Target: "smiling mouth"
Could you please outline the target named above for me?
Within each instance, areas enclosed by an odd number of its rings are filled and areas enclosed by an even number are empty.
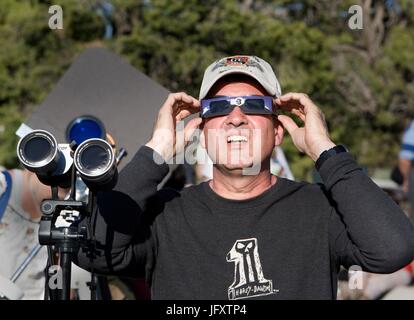
[[[232,135],[227,137],[227,141],[228,143],[237,142],[246,142],[248,141],[247,137],[239,135]]]

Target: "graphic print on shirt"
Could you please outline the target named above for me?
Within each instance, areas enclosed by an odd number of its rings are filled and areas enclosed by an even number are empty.
[[[272,280],[268,280],[264,278],[263,272],[259,256],[257,238],[252,238],[248,239],[241,239],[236,241],[226,257],[227,262],[235,262],[234,280],[228,289],[228,299],[233,300],[274,294],[279,290],[273,290],[273,285]]]

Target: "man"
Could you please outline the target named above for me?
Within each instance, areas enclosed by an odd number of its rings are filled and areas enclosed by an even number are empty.
[[[397,270],[410,262],[414,255],[414,229],[402,211],[360,169],[345,148],[336,146],[329,137],[322,112],[304,93],[291,93],[281,95],[278,81],[270,65],[259,57],[239,56],[220,59],[209,66],[205,72],[198,100],[184,93],[171,93],[159,112],[152,138],[143,146],[120,174],[118,185],[114,191],[100,194],[98,198],[99,213],[96,217],[96,236],[98,251],[92,266],[101,272],[135,276],[144,274],[151,288],[153,299],[233,299],[252,298],[275,299],[336,299],[337,273],[340,265],[347,267],[357,265],[370,272],[385,273]],[[199,110],[201,116],[189,121],[183,131],[187,142],[197,128],[203,129],[200,138],[214,163],[212,180],[187,188],[180,192],[169,189],[156,190],[168,170],[166,163],[158,164],[161,156],[166,162],[183,146],[180,140],[175,138],[176,123]],[[325,186],[290,181],[270,174],[270,159],[274,147],[282,143],[284,128],[291,134],[295,146],[314,160]],[[278,108],[298,117],[305,123],[301,128],[288,115],[275,115]],[[91,266],[88,256],[80,252],[78,264],[86,268]]]

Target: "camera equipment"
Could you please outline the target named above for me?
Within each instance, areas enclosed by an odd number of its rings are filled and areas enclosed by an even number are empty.
[[[70,144],[57,144],[55,137],[49,132],[42,130],[34,130],[21,138],[17,146],[17,154],[20,161],[29,171],[36,173],[40,181],[47,185],[53,185],[60,186],[65,188],[70,186],[70,180],[71,168],[73,164],[73,160],[70,154],[71,152]]]
[[[100,139],[88,139],[80,144],[77,148],[74,155],[74,164],[82,179],[89,189],[96,190],[112,189],[116,183],[117,179],[117,171],[115,154],[110,144],[104,140]]]
[[[67,127],[66,132],[66,139],[68,143],[72,143],[73,141],[78,145],[87,140],[92,138],[96,138],[105,139],[106,135],[106,131],[103,123],[97,118],[93,116],[88,115],[84,115],[76,118],[71,121]]]
[[[127,153],[123,148],[116,157],[112,146],[103,139],[95,138],[85,140],[76,147],[76,143],[59,145],[52,134],[43,130],[35,130],[22,137],[18,144],[17,151],[21,163],[29,170],[36,173],[40,181],[51,186],[52,197],[43,201],[41,205],[42,216],[39,228],[39,244],[48,246],[49,259],[48,268],[55,264],[54,258],[54,252],[58,252],[63,286],[55,291],[50,288],[45,290],[52,299],[60,299],[65,300],[70,298],[71,268],[72,257],[82,248],[86,250],[93,250],[94,245],[92,226],[90,219],[96,206],[96,190],[109,190],[115,186],[118,174],[117,165]],[[71,186],[71,191],[69,197],[63,201],[58,198],[58,186]],[[92,300],[96,298],[96,277],[92,272],[92,280],[90,284]],[[87,226],[80,227],[79,222],[87,218]],[[21,268],[25,268],[32,256]],[[78,196],[79,190],[82,194],[81,200]]]

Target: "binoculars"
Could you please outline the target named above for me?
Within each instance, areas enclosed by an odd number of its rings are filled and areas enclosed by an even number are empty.
[[[89,189],[94,191],[110,189],[114,187],[116,183],[118,175],[116,159],[112,146],[106,141],[100,138],[93,138],[87,139],[79,144],[75,143],[58,144],[55,138],[50,132],[43,130],[34,130],[21,138],[17,146],[17,154],[20,161],[25,168],[36,174],[41,182],[47,185],[67,188],[71,186],[72,172],[74,168]]]

